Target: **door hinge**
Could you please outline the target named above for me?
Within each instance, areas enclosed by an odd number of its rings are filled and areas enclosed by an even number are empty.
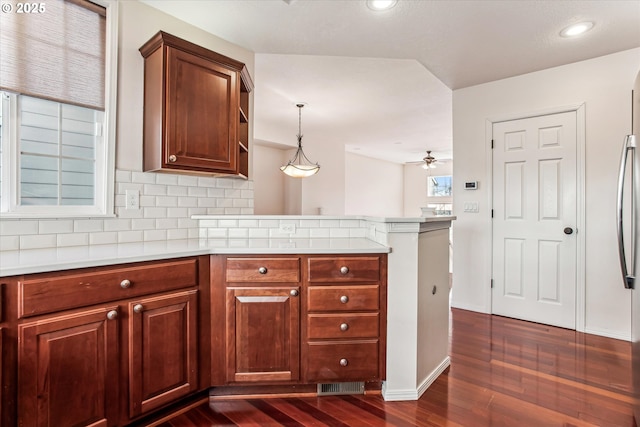
[[[491,218],[494,218],[494,211],[495,210],[491,209]]]
[[[490,284],[491,289],[493,289],[494,285],[494,279],[491,279]]]
[[[491,143],[491,149],[494,149],[494,141],[492,138]]]

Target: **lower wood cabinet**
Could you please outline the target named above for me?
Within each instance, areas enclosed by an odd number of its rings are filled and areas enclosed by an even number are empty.
[[[128,334],[129,338],[128,351],[129,416],[133,418],[151,411],[196,391],[198,387],[197,290],[188,291],[128,302]]]
[[[355,381],[381,381],[385,378],[386,345],[386,258],[382,256],[345,256],[332,257],[322,256],[309,257],[307,264],[307,272],[306,327],[304,331],[305,368],[303,375],[305,381],[315,383],[329,383]]]
[[[128,425],[153,411],[209,386],[200,382],[199,367],[201,359],[199,305],[199,272],[206,271],[202,278],[208,280],[208,257],[190,258],[191,262],[158,262],[157,267],[164,270],[173,265],[184,270],[186,277],[173,271],[165,280],[156,276],[157,286],[150,282],[149,276],[154,274],[153,262],[138,266],[150,275],[135,276],[138,267],[103,268],[98,271],[80,270],[50,277],[60,286],[69,285],[56,292],[74,294],[70,300],[71,309],[32,316],[32,311],[24,311],[16,326],[18,338],[17,424],[21,426],[54,427],[80,426],[109,427]],[[102,293],[110,298],[118,295],[116,288],[140,296],[77,308],[83,304],[77,283],[99,287],[93,280],[116,282],[114,290]],[[43,296],[29,287],[48,288],[47,275],[27,276],[17,283],[22,287],[20,307],[31,307],[28,295]],[[152,293],[154,288],[165,289],[183,283],[186,288],[168,292]],[[64,302],[51,303],[64,307]],[[125,277],[140,277],[131,281]],[[90,295],[89,300],[94,301],[95,295]]]
[[[215,255],[36,274],[2,279],[0,298],[0,426],[66,427],[71,426],[116,427],[137,423],[155,411],[212,386],[235,385],[294,385],[356,381],[379,382],[385,379],[386,349],[386,254],[330,256],[310,255],[231,256]]]
[[[212,294],[224,295],[225,305],[217,304],[212,297],[212,348],[213,368],[226,369],[224,378],[212,371],[215,385],[259,384],[300,384],[353,381],[365,381],[376,382],[384,379],[386,358],[386,254],[368,255],[322,256],[303,255],[295,256],[212,256],[212,277],[224,277],[223,283],[212,282]],[[215,325],[225,324],[224,332],[215,331]]]
[[[299,288],[295,286],[277,288],[235,288],[227,289],[227,345],[229,357],[227,376],[228,382],[294,381],[299,379],[299,353],[300,315]]]
[[[19,359],[18,414],[20,426],[112,426],[117,424],[118,418],[119,349],[118,340],[118,306],[112,305],[60,316],[50,316],[18,326],[19,343],[18,354]]]

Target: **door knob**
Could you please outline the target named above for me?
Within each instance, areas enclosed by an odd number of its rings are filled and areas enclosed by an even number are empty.
[[[564,230],[563,230],[566,235],[570,235],[573,234],[573,228],[569,227],[565,227]]]

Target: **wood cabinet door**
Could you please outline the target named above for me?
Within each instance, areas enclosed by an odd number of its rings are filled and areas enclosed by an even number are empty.
[[[299,380],[299,366],[300,290],[298,286],[288,286],[275,288],[268,287],[250,288],[227,288],[227,381],[232,382],[283,381]]]
[[[109,312],[111,317],[117,316],[117,306],[83,311],[79,313],[43,319],[18,326],[19,339],[18,344],[19,358],[18,409],[19,425],[40,427],[47,426],[55,427],[78,426],[107,427],[116,425],[118,414],[118,322],[116,318],[108,319]]]
[[[237,172],[237,163],[239,150],[238,139],[239,103],[239,85],[238,72],[211,61],[174,48],[168,47],[168,91],[166,101],[166,114],[167,126],[165,151],[163,155],[163,167],[208,171]]]
[[[129,370],[129,416],[133,418],[173,401],[198,389],[197,290],[193,290],[132,301],[128,304]]]

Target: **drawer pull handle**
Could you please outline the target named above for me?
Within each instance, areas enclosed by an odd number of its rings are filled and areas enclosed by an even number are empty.
[[[133,311],[136,313],[140,314],[143,310],[144,309],[142,304],[136,304],[135,306],[134,304]]]
[[[109,320],[113,320],[117,318],[118,317],[118,313],[117,310],[110,310],[106,315],[107,319]]]
[[[340,302],[344,304],[345,304],[349,301],[349,297],[345,295],[344,295],[340,297]]]
[[[122,289],[128,289],[131,285],[131,281],[127,279],[125,279],[121,281],[120,285]]]
[[[345,275],[349,273],[349,268],[346,266],[342,266],[340,269],[340,273],[343,275]]]
[[[290,295],[294,297],[298,296],[299,295],[299,291],[295,289],[293,289],[290,291]]]
[[[269,271],[268,270],[266,267],[259,267],[258,271],[259,273],[264,275],[265,274]]]
[[[343,331],[343,332],[348,330],[349,329],[349,325],[346,323],[342,323],[340,326],[340,330]]]
[[[341,359],[340,360],[340,366],[346,367],[348,364],[348,360],[345,358]]]

